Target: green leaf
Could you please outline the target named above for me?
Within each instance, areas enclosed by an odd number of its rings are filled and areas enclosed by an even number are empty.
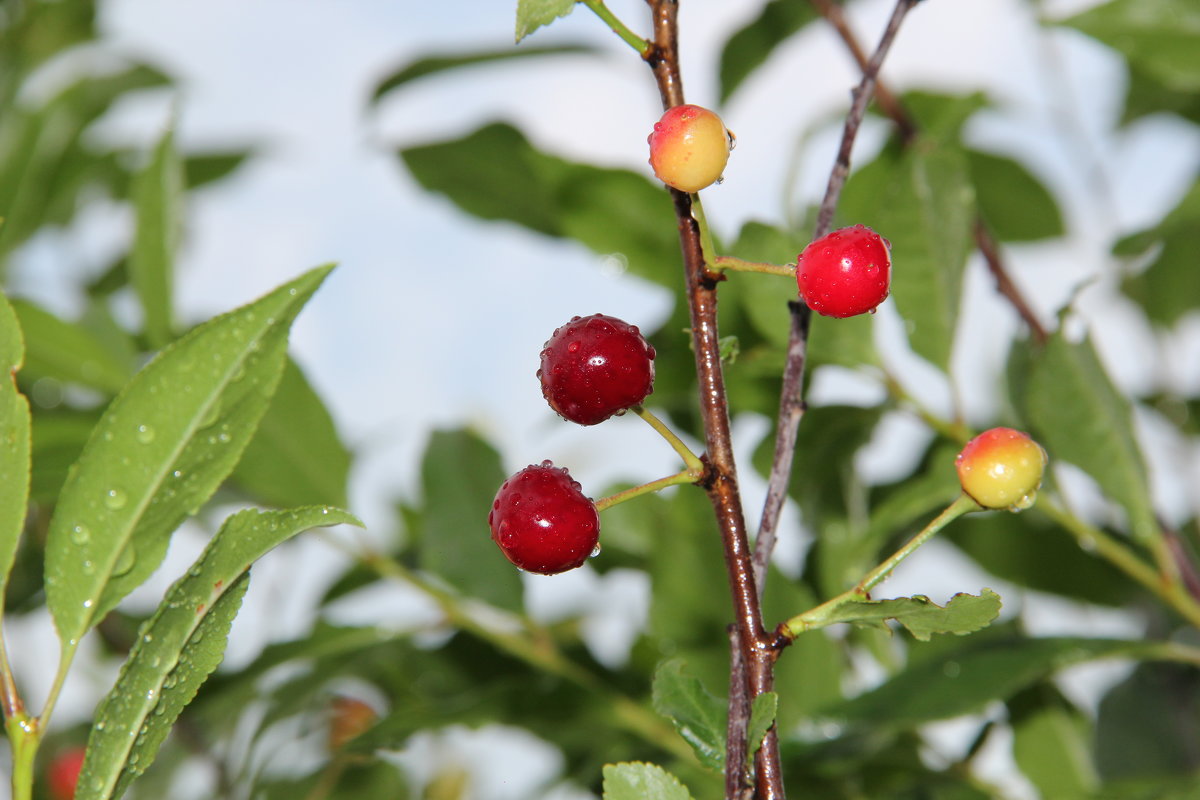
[[[32,502],[53,506],[60,492],[70,467],[76,461],[100,416],[100,411],[90,409],[85,411],[67,410],[43,411],[33,416],[32,433],[33,451],[30,493]]]
[[[493,123],[461,139],[413,147],[400,154],[415,179],[428,190],[445,194],[465,212],[484,219],[512,221],[539,233],[562,238],[575,238],[598,254],[624,259],[632,273],[675,290],[678,282],[680,256],[675,217],[668,193],[642,175],[625,170],[607,169],[571,162],[537,151],[517,128]]]
[[[762,9],[758,17],[733,34],[722,49],[719,68],[720,98],[724,103],[742,83],[759,67],[766,62],[775,47],[811,22],[819,18],[819,14],[812,3],[789,0],[771,0]]]
[[[625,762],[625,763],[605,765],[603,769],[603,800],[693,800],[686,787],[674,776],[657,765],[638,762]]]
[[[26,372],[30,376],[55,378],[64,382],[81,384],[111,395],[121,390],[133,372],[133,364],[107,347],[84,325],[65,321],[28,301],[14,300],[11,304],[27,337]]]
[[[998,616],[1001,605],[1000,596],[988,589],[982,589],[980,596],[958,593],[943,608],[922,595],[876,601],[852,601],[839,606],[833,613],[821,620],[821,626],[841,622],[847,622],[862,625],[882,625],[885,620],[893,619],[903,624],[915,638],[927,642],[933,634],[952,633],[961,636],[984,628]]]
[[[157,611],[144,625],[113,689],[98,707],[79,784],[78,800],[101,800],[122,795],[130,782],[147,769],[180,713],[222,659],[230,625],[237,612],[248,583],[250,565],[270,550],[300,532],[316,527],[361,523],[349,514],[330,507],[314,507],[269,513],[249,509],[230,516],[191,568],[168,591]]]
[[[330,414],[295,362],[289,359],[286,363],[277,391],[231,477],[240,486],[262,502],[279,507],[287,507],[310,503],[343,506],[347,504],[347,484],[351,461],[350,453],[341,442]]]
[[[124,596],[148,577],[162,560],[172,531],[207,500],[233,468],[267,407],[282,370],[290,324],[333,267],[318,267],[258,301],[204,323],[169,346],[136,375],[105,412],[66,481],[48,531],[46,551],[46,599],[61,638],[70,648]]]
[[[1150,642],[1066,637],[1029,638],[1008,636],[994,637],[969,637],[961,648],[940,651],[934,656],[918,659],[877,688],[822,711],[829,717],[863,725],[912,726],[974,712],[993,700],[1002,700],[1064,668],[1098,659],[1118,657],[1135,658],[1151,654],[1157,643]]]
[[[1169,327],[1178,322],[1180,318],[1200,306],[1200,293],[1195,290],[1195,253],[1200,251],[1200,181],[1194,183],[1179,205],[1169,213],[1163,221],[1150,230],[1122,238],[1113,248],[1117,255],[1143,255],[1154,248],[1147,266],[1140,272],[1124,279],[1121,290],[1141,305],[1148,317],[1158,324]]]
[[[1122,119],[1123,124],[1147,115],[1165,111],[1174,113],[1194,123],[1200,124],[1200,93],[1193,90],[1178,90],[1165,85],[1156,78],[1134,64],[1127,64],[1129,69],[1129,79],[1125,97],[1125,104]]]
[[[370,103],[377,103],[384,95],[412,81],[449,70],[541,56],[591,54],[596,52],[594,48],[583,45],[531,46],[519,48],[507,47],[503,49],[454,55],[425,57],[408,63],[379,82],[372,93]]]
[[[1193,0],[1112,0],[1061,22],[1100,40],[1121,52],[1132,65],[1153,77],[1164,85],[1180,91],[1200,91],[1200,48],[1195,47],[1200,34],[1200,9]]]
[[[134,241],[127,265],[129,277],[141,303],[145,333],[152,347],[160,348],[173,338],[172,288],[175,253],[178,245],[184,178],[183,167],[174,145],[173,131],[167,130],[159,141],[150,162],[136,178],[133,188],[133,201],[137,219]]]
[[[725,761],[726,731],[726,714],[725,701],[709,693],[699,679],[688,673],[683,659],[672,659],[662,663],[655,672],[653,683],[653,703],[655,711],[670,720],[680,735],[692,748],[700,762],[711,769],[722,770]],[[760,742],[765,730],[758,735]],[[775,712],[773,707],[771,713],[772,720]]]
[[[521,611],[523,607],[522,585],[516,568],[506,560],[490,538],[487,520],[493,497],[505,478],[498,454],[487,442],[467,431],[434,431],[425,452],[421,472],[424,491],[424,525],[417,545],[421,567],[438,575],[466,593],[508,610]]]
[[[192,153],[184,156],[182,163],[186,186],[191,190],[220,180],[237,170],[253,154],[247,151]]]
[[[17,389],[16,376],[24,361],[24,344],[17,316],[5,296],[0,292],[0,611],[3,607],[9,573],[13,566],[27,514],[31,471],[31,423],[29,402]]]
[[[519,42],[540,27],[550,24],[558,18],[568,14],[575,8],[576,0],[518,0],[515,33],[515,41]]]
[[[972,150],[966,150],[969,170],[980,213],[991,232],[1001,241],[1028,241],[1063,235],[1065,230],[1058,204],[1047,188],[1020,163],[1012,159]]]
[[[1056,459],[1072,463],[1093,477],[1107,495],[1125,507],[1133,533],[1144,542],[1154,540],[1159,532],[1149,492],[1146,469],[1133,431],[1130,403],[1112,384],[1089,339],[1076,343],[1067,342],[1060,329],[1041,348],[1029,354],[1027,363],[1022,367],[1024,385],[1017,397],[1018,405],[1024,413],[1035,437],[1046,449],[1052,462]]]
[[[975,200],[969,176],[967,157],[955,139],[923,136],[902,151],[890,146],[878,159],[855,173],[848,181],[839,206],[838,217],[850,224],[863,223],[890,240],[893,265],[892,295],[908,329],[912,350],[944,370],[948,369],[960,307],[964,270],[972,245],[972,227],[975,215]]]
[[[770,729],[774,725],[779,704],[779,695],[774,692],[767,692],[754,698],[751,705],[751,714],[748,727],[748,737],[747,760],[752,759],[761,746],[764,738]]]
[[[1018,767],[1045,798],[1092,798],[1100,782],[1092,758],[1091,726],[1085,715],[1075,708],[1057,691],[1041,685],[1019,695],[1009,702],[1009,717],[1013,732],[1013,757]]]
[[[1097,766],[1104,780],[1190,775],[1196,780],[1197,765],[1195,743],[1200,735],[1200,679],[1194,666],[1160,663],[1143,663],[1100,701],[1094,733]]]

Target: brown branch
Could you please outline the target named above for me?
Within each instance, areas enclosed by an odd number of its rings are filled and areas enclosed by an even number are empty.
[[[989,270],[995,279],[998,292],[1007,299],[1028,326],[1035,343],[1044,344],[1048,337],[1048,333],[1012,279],[1005,265],[999,246],[981,218],[977,216],[974,222],[973,231],[975,240]]]
[[[732,693],[731,699],[745,707],[731,709],[730,717],[749,718],[748,704],[756,697],[773,690],[774,640],[763,627],[737,479],[725,385],[721,365],[717,311],[717,286],[724,277],[709,270],[705,263],[699,226],[692,213],[691,195],[671,189],[679,231],[706,448],[707,471],[701,483],[710,498],[720,530],[734,610],[737,645],[746,668],[745,691]],[[664,109],[684,103],[677,48],[677,0],[647,0],[653,21],[653,45],[645,59],[654,72]],[[755,783],[760,800],[785,800],[776,733],[773,727],[756,755]],[[726,759],[726,784],[737,792],[744,783],[743,759]],[[743,748],[746,733],[740,732]]]

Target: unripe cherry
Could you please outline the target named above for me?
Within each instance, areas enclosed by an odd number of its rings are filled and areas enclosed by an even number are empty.
[[[963,491],[984,508],[1021,510],[1032,506],[1042,479],[1048,457],[1042,447],[1025,433],[1007,427],[997,427],[983,432],[969,441],[956,458],[956,467]]]
[[[694,193],[720,180],[735,140],[716,113],[699,106],[687,104],[672,107],[663,114],[648,138],[650,149],[650,163],[656,176],[669,186],[684,192]]]

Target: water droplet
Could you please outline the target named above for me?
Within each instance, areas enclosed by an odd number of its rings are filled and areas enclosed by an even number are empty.
[[[152,426],[141,424],[136,427],[136,440],[142,444],[148,444],[154,441],[156,433]]]
[[[118,557],[116,562],[113,567],[113,576],[119,576],[129,572],[134,566],[136,559],[136,551],[131,541],[122,550]]]
[[[109,489],[105,494],[104,499],[105,506],[112,510],[118,510],[124,507],[127,502],[127,495],[123,490],[114,487]]]
[[[214,405],[211,409],[209,409],[200,423],[199,428],[202,429],[210,427],[218,422],[220,415],[220,408],[218,405]]]
[[[91,599],[87,599],[82,603],[84,609],[89,609],[93,606],[93,602]]]
[[[601,553],[602,549],[600,544],[597,544],[591,552],[589,557],[593,558],[598,557]]]
[[[93,562],[89,560],[85,560],[81,566],[82,572],[86,575],[91,575],[95,573],[95,568]]]
[[[143,642],[148,643],[152,642],[154,638],[152,634],[146,633],[142,638]]]
[[[90,532],[88,528],[82,525],[75,525],[68,537],[75,545],[86,545],[90,539]]]
[[[226,430],[222,430],[219,434],[217,438],[218,442],[225,444],[231,442],[231,437],[230,433]]]
[[[1034,490],[1021,498],[1010,506],[1008,510],[1015,513],[1029,508],[1035,503],[1038,491]]]

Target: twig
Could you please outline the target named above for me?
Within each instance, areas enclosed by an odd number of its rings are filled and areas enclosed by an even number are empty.
[[[721,366],[716,287],[723,277],[707,269],[699,224],[693,214],[692,195],[672,189],[684,266],[692,336],[705,437],[707,473],[700,482],[711,500],[720,531],[733,603],[738,645],[746,667],[745,694],[730,698],[743,704],[773,689],[774,639],[763,628],[736,472],[726,393]],[[653,70],[664,109],[684,103],[677,48],[677,0],[647,0],[653,23],[653,46],[646,60]],[[785,800],[777,738],[773,727],[755,757],[755,782],[760,800]],[[726,787],[739,787],[744,781],[744,764],[726,759]],[[731,708],[730,717],[750,716],[748,709]],[[745,731],[732,734],[744,739]]]
[[[989,270],[995,279],[999,293],[1006,298],[1029,327],[1031,335],[1037,344],[1044,344],[1048,338],[1048,333],[1010,276],[1002,258],[998,244],[994,239],[981,218],[977,216],[974,223],[974,238]]]

